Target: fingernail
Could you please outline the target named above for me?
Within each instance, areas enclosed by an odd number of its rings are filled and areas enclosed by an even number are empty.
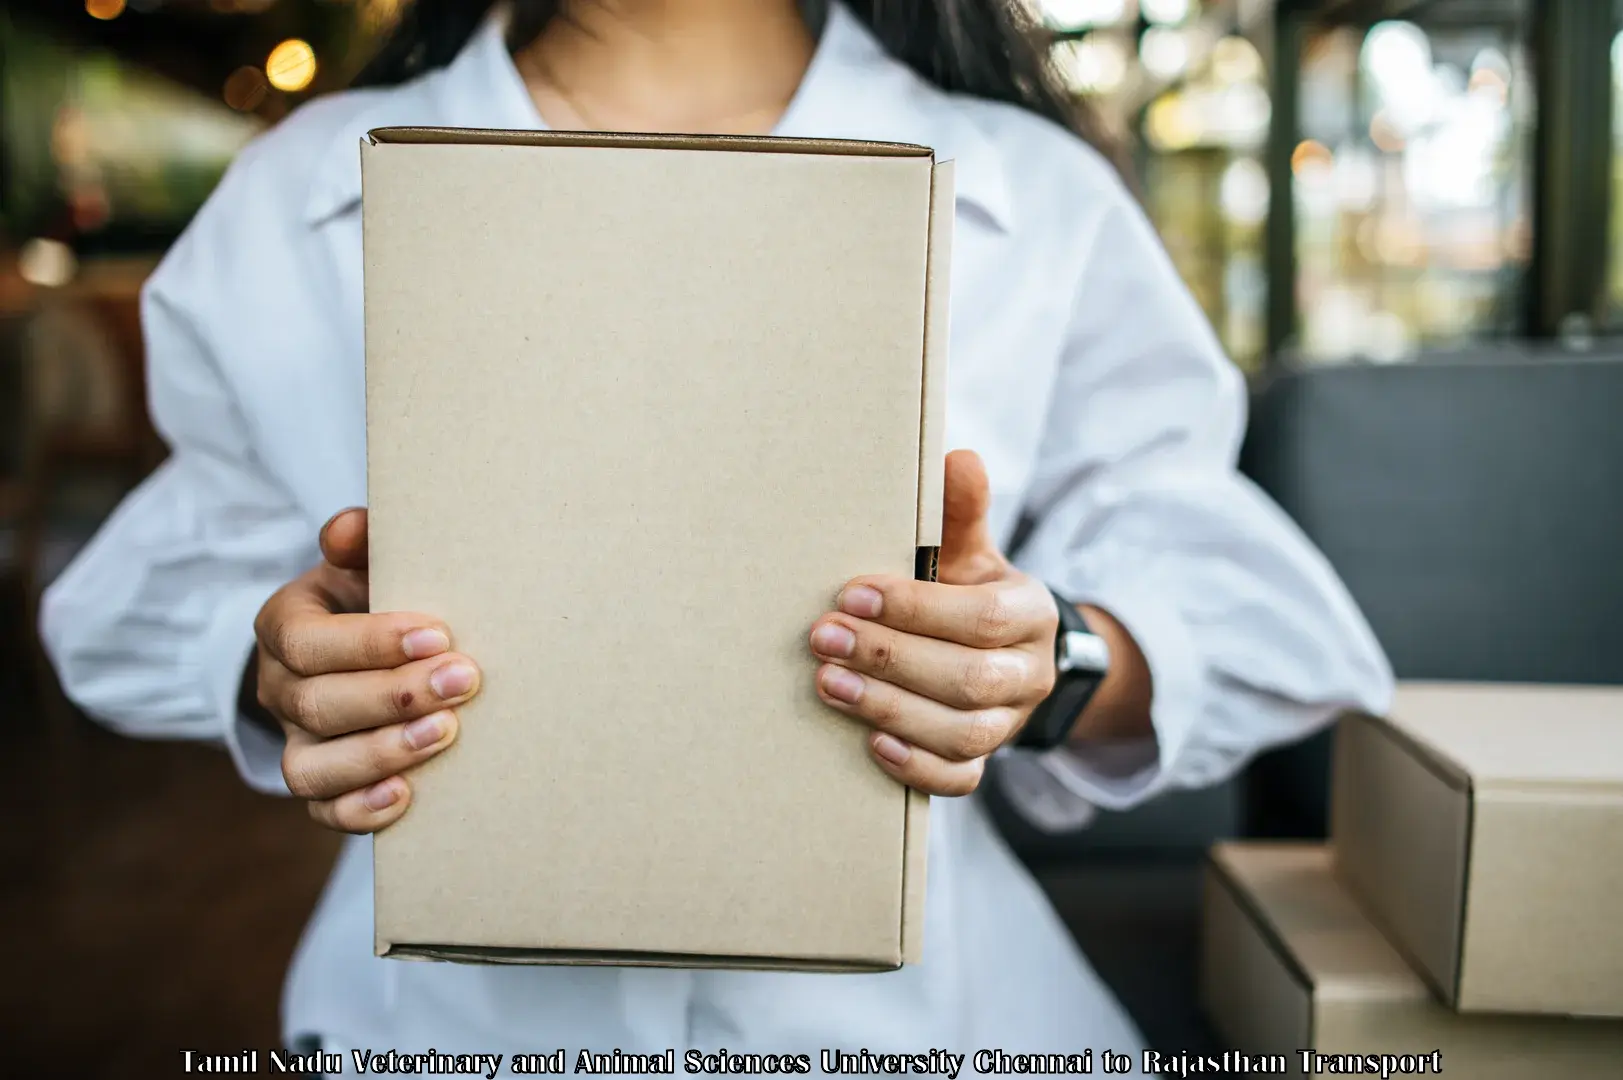
[[[908,745],[889,735],[881,733],[874,736],[872,744],[875,753],[891,763],[898,766],[906,763],[911,754],[911,749]]]
[[[858,585],[843,590],[839,600],[839,609],[854,616],[865,618],[875,618],[879,616],[882,606],[882,595],[876,590],[868,586]]]
[[[447,635],[438,629],[426,628],[414,630],[403,636],[402,643],[402,650],[407,659],[413,660],[432,656],[446,651],[450,644]]]
[[[467,693],[473,688],[477,674],[471,666],[463,663],[452,663],[437,669],[430,677],[430,685],[436,695],[442,699],[451,699]]]
[[[404,727],[403,736],[406,743],[413,750],[422,750],[434,745],[443,739],[449,727],[449,715],[443,711],[413,720]]]
[[[821,655],[839,658],[848,658],[855,649],[855,636],[850,630],[838,624],[828,623],[817,628],[812,637],[813,648]]]
[[[362,799],[365,806],[374,812],[386,809],[398,801],[400,793],[397,783],[391,778],[380,782],[365,790]]]
[[[854,704],[860,700],[864,687],[864,682],[861,676],[845,669],[831,666],[825,669],[821,677],[821,683],[825,692],[830,696],[847,703]]]

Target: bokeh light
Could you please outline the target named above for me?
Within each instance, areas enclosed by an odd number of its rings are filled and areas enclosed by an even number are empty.
[[[1123,21],[1127,13],[1127,0],[1039,0],[1037,7],[1042,18],[1049,26],[1062,30],[1074,30],[1097,26],[1113,25]]]
[[[226,81],[223,88],[223,98],[227,105],[235,110],[247,112],[256,109],[264,100],[268,93],[269,88],[265,74],[255,67],[244,66],[237,69]]]
[[[17,268],[19,276],[29,283],[40,287],[55,288],[64,286],[72,281],[77,272],[77,260],[71,248],[59,241],[39,238],[26,241],[18,251]]]
[[[1292,153],[1291,164],[1293,172],[1298,176],[1310,174],[1322,169],[1327,170],[1334,162],[1333,154],[1325,145],[1315,140],[1308,139],[1301,142]]]
[[[1224,215],[1233,223],[1244,226],[1255,226],[1261,224],[1267,216],[1270,198],[1270,186],[1266,171],[1262,164],[1252,157],[1234,159],[1225,170],[1220,181],[1219,198]]]
[[[1175,152],[1191,148],[1199,142],[1204,132],[1198,115],[1183,94],[1168,94],[1156,100],[1147,111],[1145,122],[1146,133],[1153,147],[1163,152]]]
[[[1369,132],[1371,140],[1381,151],[1388,153],[1396,153],[1402,151],[1406,141],[1396,127],[1386,110],[1379,110],[1372,119]]]
[[[1178,25],[1188,19],[1194,8],[1192,0],[1141,0],[1141,11],[1146,21],[1161,25]]]
[[[1217,81],[1230,84],[1262,80],[1265,72],[1264,63],[1256,47],[1244,37],[1231,35],[1221,38],[1213,47],[1211,57],[1212,74]]]
[[[1431,44],[1425,31],[1410,22],[1388,21],[1377,24],[1369,30],[1362,49],[1362,62],[1372,77],[1379,92],[1388,99],[1399,99],[1407,95],[1428,93],[1433,85]]]
[[[1061,42],[1054,50],[1055,64],[1068,87],[1075,92],[1106,94],[1116,91],[1125,80],[1129,67],[1126,47],[1120,39],[1113,36],[1095,33],[1075,41]]]
[[[1188,66],[1190,58],[1189,44],[1183,32],[1163,27],[1152,27],[1145,31],[1140,43],[1140,58],[1146,70],[1153,76],[1163,79],[1173,79],[1183,74]]]
[[[289,39],[276,46],[266,61],[265,72],[271,86],[278,90],[286,92],[296,92],[306,89],[313,81],[317,71],[317,63],[314,51],[308,42],[298,39]]]
[[[404,0],[358,0],[363,28],[370,32],[375,32],[396,22],[400,16]]]

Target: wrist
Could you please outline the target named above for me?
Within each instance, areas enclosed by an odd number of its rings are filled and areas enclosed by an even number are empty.
[[[1109,651],[1110,663],[1098,688],[1070,733],[1069,742],[1074,743],[1133,740],[1154,737],[1151,708],[1152,684],[1148,664],[1141,649],[1126,627],[1107,610],[1083,604],[1079,609],[1091,632],[1104,641]]]

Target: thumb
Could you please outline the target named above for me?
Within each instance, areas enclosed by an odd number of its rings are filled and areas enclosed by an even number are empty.
[[[1008,566],[992,538],[987,519],[991,500],[988,480],[984,465],[978,454],[968,450],[956,450],[947,455],[945,464],[943,529],[939,579],[948,584],[975,584],[997,579]]]
[[[326,562],[339,569],[365,571],[368,564],[368,517],[365,508],[350,508],[335,514],[322,528],[320,534],[320,548]]]

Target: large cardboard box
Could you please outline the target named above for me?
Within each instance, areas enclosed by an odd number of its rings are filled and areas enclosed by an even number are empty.
[[[1389,718],[1351,717],[1336,732],[1331,826],[1338,872],[1375,920],[1442,998],[1457,1010],[1623,1016],[1623,762],[1623,689],[1454,684],[1401,685]]]
[[[951,169],[924,147],[850,142],[386,129],[362,142],[372,609],[435,612],[486,674],[482,692],[463,712],[459,742],[413,775],[415,804],[375,842],[375,949],[382,956],[498,962],[724,966],[842,971],[891,969],[920,958],[928,800],[889,779],[868,756],[865,730],[817,700],[808,632],[849,578],[866,572],[932,576],[940,532],[947,267],[953,204]]]
[[[1201,992],[1204,1006],[1225,1046],[1247,1057],[1253,1072],[1293,1075],[1371,1074],[1381,1076],[1445,1074],[1479,1080],[1526,1080],[1537,1077],[1614,1076],[1623,1057],[1623,1022],[1555,1017],[1468,1016],[1454,1013],[1437,1000],[1336,880],[1326,845],[1231,843],[1213,849],[1206,881]]]

